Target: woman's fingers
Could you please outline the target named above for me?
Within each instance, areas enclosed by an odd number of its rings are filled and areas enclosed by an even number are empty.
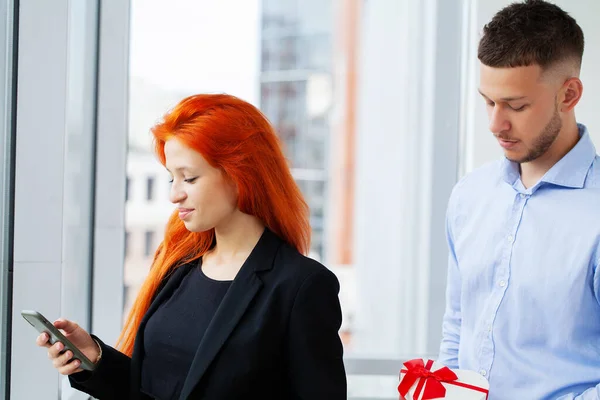
[[[81,372],[79,360],[73,360],[65,365],[57,368],[58,372],[63,375],[70,375],[74,373]]]
[[[59,368],[64,366],[65,365],[72,359],[73,355],[71,351],[67,351],[52,360],[53,364],[54,367],[58,369]]]
[[[56,342],[56,343],[48,348],[48,354],[49,358],[53,360],[57,358],[61,355],[60,352],[64,350],[64,345],[60,342]]]
[[[43,333],[39,335],[36,340],[36,344],[41,347],[45,347],[49,348],[51,345],[49,342],[49,337],[47,333]]]

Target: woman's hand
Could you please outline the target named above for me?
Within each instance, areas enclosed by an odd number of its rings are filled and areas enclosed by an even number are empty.
[[[100,350],[95,340],[82,328],[74,322],[62,319],[60,319],[53,323],[56,328],[61,329],[66,338],[74,344],[86,357],[94,362],[98,360]],[[48,348],[48,356],[59,373],[63,375],[69,375],[82,371],[80,367],[80,360],[73,360],[73,353],[69,350],[63,353],[64,347],[63,343],[57,342],[52,345],[49,342],[49,334],[43,333],[35,340],[38,346]]]

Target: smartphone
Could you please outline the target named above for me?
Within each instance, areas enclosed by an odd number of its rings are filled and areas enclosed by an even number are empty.
[[[92,362],[70,341],[63,335],[61,331],[50,322],[39,312],[30,310],[22,310],[21,314],[25,320],[37,330],[40,334],[46,332],[49,336],[49,343],[53,344],[60,341],[64,346],[64,350],[62,352],[69,350],[73,353],[73,359],[77,359],[81,362],[80,367],[85,370],[93,371],[97,365]]]

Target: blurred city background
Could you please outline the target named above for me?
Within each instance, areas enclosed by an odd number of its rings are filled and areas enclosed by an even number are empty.
[[[153,154],[149,128],[182,98],[197,93],[229,92],[259,107],[275,126],[295,177],[311,209],[312,256],[338,275],[344,322],[340,334],[344,343],[350,399],[397,399],[398,371],[406,358],[437,355],[445,304],[446,258],[444,215],[451,188],[462,175],[503,155],[488,130],[484,102],[479,98],[476,47],[482,25],[509,0],[108,0],[5,0],[0,6],[0,94],[2,207],[0,306],[3,330],[0,334],[0,399],[87,399],[51,368],[44,352],[34,346],[35,333],[19,316],[20,309],[37,309],[51,319],[61,316],[74,319],[109,343],[115,342],[124,319],[146,275],[173,206],[168,200],[168,175]],[[594,106],[600,102],[600,32],[598,0],[555,1],[577,19],[587,36],[582,75],[585,91],[576,116],[587,125],[596,145],[600,147],[600,119]]]

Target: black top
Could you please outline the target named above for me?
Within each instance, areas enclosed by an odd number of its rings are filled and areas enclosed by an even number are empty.
[[[188,371],[178,400],[229,400],[250,399],[273,400],[347,400],[346,378],[343,360],[343,349],[339,333],[342,317],[338,296],[339,282],[333,273],[316,261],[305,257],[271,231],[266,230],[231,284],[201,340],[189,338],[191,346],[197,349]],[[145,355],[144,345],[147,324],[161,306],[171,299],[191,270],[197,267],[197,262],[181,264],[167,275],[139,325],[131,358],[94,336],[102,348],[102,357],[93,373],[85,371],[70,375],[69,380],[73,387],[101,400],[152,400],[141,391],[142,365]]]
[[[188,273],[171,297],[160,306],[148,321],[144,334],[144,356],[142,362],[142,376],[141,387],[142,391],[155,399],[164,400],[177,399],[180,395],[188,371],[198,348],[198,344],[204,335],[208,326],[231,284],[231,281],[217,281],[206,276],[199,265]]]

